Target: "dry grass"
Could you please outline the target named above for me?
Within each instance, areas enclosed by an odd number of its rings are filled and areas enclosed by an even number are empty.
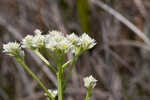
[[[99,80],[98,84],[93,92],[92,100],[149,100],[150,96],[150,77],[149,79],[150,71],[150,51],[149,44],[150,20],[149,15],[150,17],[150,1],[148,0],[89,0],[88,11],[81,10],[79,11],[76,0],[0,0],[0,44],[7,43],[8,41],[12,41],[16,40],[20,41],[25,34],[32,34],[33,30],[37,28],[41,29],[46,33],[50,28],[50,30],[54,29],[62,31],[67,34],[74,32],[78,34],[82,32],[82,30],[88,30],[88,33],[97,40],[97,44],[95,48],[85,53],[79,60],[69,81],[68,87],[65,93],[65,100],[84,100],[85,90],[83,87],[82,77],[92,74]],[[44,100],[43,93],[35,81],[15,62],[13,58],[3,54],[1,51],[0,54],[0,100]],[[56,88],[56,79],[52,73],[47,68],[31,51],[26,50],[27,53],[26,58],[27,63],[36,74],[46,83],[47,87],[52,88],[50,87]],[[88,17],[85,21],[80,16]],[[80,15],[82,11],[84,12],[83,15]],[[107,5],[103,5],[102,1]],[[89,26],[89,30],[85,28]]]

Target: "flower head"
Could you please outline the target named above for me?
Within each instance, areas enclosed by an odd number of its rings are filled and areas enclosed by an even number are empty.
[[[57,48],[57,43],[54,38],[47,38],[46,43],[45,41],[46,45],[45,43],[46,48],[50,49],[51,51],[55,51]]]
[[[66,53],[69,51],[72,45],[70,42],[71,41],[68,41],[65,37],[64,40],[63,40],[59,42],[58,43],[57,48],[65,52]]]
[[[60,41],[64,40],[65,37],[64,36],[62,32],[56,31],[49,31],[49,35],[50,37],[55,39],[56,42],[60,42]]]
[[[82,80],[84,80],[84,86],[87,88],[94,88],[96,84],[97,80],[91,75],[92,76],[86,77]]]
[[[54,99],[57,95],[59,93],[57,92],[59,91],[55,90],[48,89],[48,91],[51,95]],[[44,95],[47,96],[46,92]]]
[[[24,48],[28,48],[32,49],[35,48],[39,48],[43,46],[45,41],[45,36],[40,34],[36,34],[35,36],[29,35],[26,36],[22,41],[22,47]]]
[[[73,33],[69,35],[68,34],[66,38],[73,44],[75,45],[79,45],[79,37],[74,33]]]
[[[22,47],[25,48],[32,48],[32,44],[33,36],[31,35],[27,35],[22,41]]]
[[[63,35],[63,33],[59,31],[53,30],[54,31],[49,31],[49,35],[53,36],[62,35]]]
[[[80,42],[83,49],[89,49],[95,46],[96,44],[95,40],[88,36],[89,35],[85,33],[81,35],[83,36],[80,37]]]
[[[40,47],[44,46],[45,38],[45,36],[40,34],[38,34],[34,36],[32,40],[32,46],[36,48],[40,48]]]
[[[59,50],[65,52],[63,53],[67,53],[70,49],[71,45],[72,45],[70,41],[68,41],[64,35],[62,35],[64,34],[58,31],[51,31],[51,33],[50,31],[48,35],[46,35],[45,44],[46,44],[46,48],[50,49],[52,51]]]
[[[3,52],[5,52],[12,56],[15,56],[24,57],[24,52],[25,51],[21,50],[20,44],[16,42],[10,42],[8,43],[3,45],[3,50],[4,48]]]
[[[40,35],[42,33],[41,30],[37,29],[35,31],[34,29],[34,33],[37,35]]]

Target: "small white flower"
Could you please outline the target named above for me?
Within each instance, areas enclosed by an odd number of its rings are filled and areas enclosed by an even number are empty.
[[[7,53],[12,52],[13,52],[20,49],[20,44],[16,42],[9,42],[8,44],[4,44],[3,47],[4,51],[2,52],[9,52]]]
[[[39,35],[35,35],[32,40],[32,46],[36,48],[40,48],[40,47],[44,46],[45,40],[45,36],[43,35],[37,34]]]
[[[46,48],[50,49],[51,51],[55,51],[57,48],[57,42],[53,39],[55,38],[51,38],[47,39],[45,43],[46,43]]]
[[[49,36],[53,38],[58,42],[63,40],[65,38],[62,32],[56,31],[49,31]]]
[[[40,35],[42,33],[41,30],[37,29],[35,31],[34,29],[34,33],[37,35]]]
[[[55,90],[48,89],[48,91],[51,95],[54,99],[57,95],[59,93],[57,92],[59,91]],[[44,95],[47,96],[46,92]]]
[[[60,50],[65,52],[66,53],[70,50],[72,43],[66,39],[67,38],[63,35],[64,34],[58,31],[50,31],[48,35],[46,35],[45,44],[46,44],[46,48],[50,49],[51,51]]]
[[[47,32],[50,33],[48,34],[52,36],[63,35],[63,33],[59,31],[54,30],[52,31]]]
[[[57,48],[64,51],[66,53],[69,51],[72,45],[70,41],[68,41],[65,37],[64,40],[63,40],[59,42],[58,43]]]
[[[25,48],[32,48],[32,44],[33,36],[31,35],[27,35],[22,41],[22,47]]]
[[[5,52],[12,56],[18,56],[23,57],[24,55],[23,49],[22,51],[20,45],[20,44],[16,42],[10,42],[8,43],[3,45],[3,50],[4,48],[3,52]]]
[[[95,40],[88,36],[89,35],[85,33],[81,35],[83,36],[80,37],[80,41],[82,48],[87,49],[89,49],[95,46],[96,45]]]
[[[25,48],[31,48],[29,49],[35,48],[39,48],[44,45],[45,40],[45,36],[40,34],[34,36],[30,35],[27,35],[22,41],[22,47]]]
[[[79,37],[74,33],[73,33],[69,35],[68,34],[66,38],[71,42],[73,43],[71,44],[78,45],[79,45]]]
[[[57,35],[53,38],[55,38],[56,42],[59,42],[64,40],[65,38],[65,37],[61,35]]]
[[[94,88],[96,85],[97,80],[91,75],[92,76],[86,77],[82,80],[84,80],[84,86],[87,88]]]

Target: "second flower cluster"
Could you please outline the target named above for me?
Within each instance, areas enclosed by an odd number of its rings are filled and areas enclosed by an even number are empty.
[[[33,32],[35,33],[34,37],[33,35],[27,35],[22,41],[22,46],[23,48],[27,48],[34,49],[44,47],[52,51],[53,52],[61,51],[62,52],[67,53],[71,52],[69,53],[76,53],[78,48],[80,47],[82,50],[86,50],[91,48],[95,46],[96,45],[95,40],[90,37],[85,33],[80,36],[80,37],[73,33],[69,35],[67,35],[65,36],[62,32],[56,31],[49,31],[48,34],[44,35],[42,35],[42,32],[38,29],[37,29]]]

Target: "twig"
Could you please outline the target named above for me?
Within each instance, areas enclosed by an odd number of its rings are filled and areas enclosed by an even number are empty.
[[[109,45],[116,46],[122,46],[120,45],[127,46],[131,46],[138,47],[144,49],[148,51],[150,51],[150,50],[149,46],[143,43],[139,42],[135,41],[137,42],[134,41],[124,40],[120,41],[113,41],[109,43]]]
[[[100,1],[96,0],[90,0],[91,2],[92,3],[100,7],[106,11],[107,12],[114,16],[114,17],[124,24],[130,29],[137,35],[142,39],[143,39],[144,42],[150,46],[150,41],[148,37],[147,39],[147,36],[142,32],[132,23],[126,18],[123,16],[118,12],[112,8]]]
[[[142,1],[143,0],[133,0],[137,7],[137,10],[138,8],[140,12],[145,19],[146,19],[147,15],[147,12]]]

